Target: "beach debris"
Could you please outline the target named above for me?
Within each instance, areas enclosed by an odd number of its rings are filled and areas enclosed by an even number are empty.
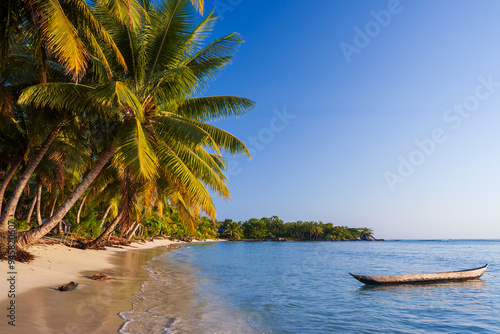
[[[79,284],[72,281],[70,283],[63,285],[59,287],[58,288],[59,291],[71,291],[75,289],[78,285]]]
[[[107,248],[105,247],[123,248],[119,246],[128,246],[132,243],[126,239],[122,238],[119,238],[115,236],[111,236],[107,239],[109,240],[104,240],[100,243],[89,248],[89,244],[93,241],[93,239],[79,238],[76,239],[76,244],[73,245],[73,247],[83,249],[88,249],[103,250]]]
[[[0,259],[3,260],[13,260],[16,262],[28,263],[33,260],[34,260],[34,256],[28,252],[16,246],[15,251],[11,250],[9,252],[8,244],[7,242],[0,239]]]
[[[169,245],[165,245],[164,247],[170,249],[178,249],[181,247],[174,244],[167,244]]]
[[[182,241],[187,242],[189,243],[193,241],[193,238],[187,237],[183,237],[178,240]]]
[[[109,276],[105,274],[99,273],[100,274],[95,274],[90,278],[93,280],[103,280],[116,279],[115,277]]]

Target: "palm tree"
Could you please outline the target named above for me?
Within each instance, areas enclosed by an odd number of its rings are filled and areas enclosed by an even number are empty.
[[[287,226],[287,232],[291,237],[295,239],[299,239],[301,237],[302,233],[302,227],[299,223],[295,222],[293,223],[285,224],[289,226]]]
[[[0,110],[10,112],[15,106],[16,95],[13,89],[16,85],[11,82],[12,74],[8,67],[13,63],[17,72],[21,72],[23,76],[13,76],[22,78],[22,85],[33,84],[33,80],[43,83],[47,82],[51,69],[55,67],[71,76],[73,81],[79,82],[85,74],[90,63],[95,67],[101,67],[109,78],[112,74],[104,51],[107,47],[112,50],[117,62],[126,70],[125,62],[114,41],[85,1],[63,0],[8,0],[0,3]],[[66,123],[66,117],[60,117],[58,123],[54,124],[40,147],[25,169],[0,219],[0,232],[6,231],[8,221],[13,218],[22,192],[31,176],[50,146]],[[120,0],[97,0],[93,7],[106,7],[107,11],[121,23],[136,30],[145,12],[137,0],[124,1]],[[28,71],[25,66],[19,66],[28,61],[35,71]],[[51,56],[55,57],[63,67],[52,61]],[[10,180],[8,176],[4,182],[5,188]]]
[[[254,106],[253,102],[245,98],[225,96],[202,97],[198,95],[231,59],[234,52],[242,41],[235,33],[216,40],[204,47],[200,46],[215,23],[216,17],[211,13],[198,24],[194,26],[195,14],[188,0],[172,0],[149,5],[146,9],[149,21],[142,21],[142,27],[136,31],[120,24],[116,18],[101,11],[98,16],[116,41],[130,71],[110,79],[101,76],[102,81],[96,86],[66,83],[42,84],[26,88],[21,97],[22,102],[41,108],[65,108],[73,110],[80,115],[88,115],[90,106],[96,115],[103,115],[114,124],[114,131],[107,133],[108,143],[95,163],[80,183],[48,221],[42,227],[19,234],[19,244],[24,245],[33,242],[51,230],[86,190],[110,160],[126,169],[131,178],[140,182],[146,182],[159,175],[165,178],[176,192],[172,192],[172,202],[184,211],[181,216],[192,216],[194,208],[198,208],[214,216],[215,211],[205,184],[221,194],[226,194],[223,175],[206,174],[207,169],[213,171],[216,164],[220,170],[224,165],[219,152],[226,150],[233,154],[248,153],[244,144],[232,135],[206,122],[228,117],[242,115]],[[116,74],[123,68],[119,63],[110,61],[111,67]],[[208,154],[207,148],[216,152]],[[203,163],[211,168],[202,168]],[[186,161],[191,161],[191,169]]]
[[[125,62],[112,38],[97,19],[86,1],[56,0],[9,0],[0,2],[0,76],[6,64],[11,50],[19,45],[28,44],[32,46],[33,56],[41,60],[42,72],[45,72],[46,66],[45,61],[48,55],[54,55],[76,82],[80,80],[85,74],[90,63],[96,60],[102,63],[110,73],[103,46],[97,41],[104,41],[106,46],[114,51],[118,62],[125,66]],[[95,6],[106,6],[109,12],[123,24],[127,25],[132,29],[136,29],[143,15],[142,8],[137,0],[113,0],[109,1],[95,0]]]
[[[228,237],[229,239],[234,240],[240,240],[242,234],[241,227],[238,223],[234,222],[229,222],[231,223],[226,224],[226,230],[224,231],[224,235]]]
[[[357,229],[359,230],[361,236],[364,235],[368,236],[372,236],[374,232],[373,229],[367,228],[368,227],[365,227]]]

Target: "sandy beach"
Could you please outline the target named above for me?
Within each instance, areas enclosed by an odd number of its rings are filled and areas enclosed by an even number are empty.
[[[59,244],[51,245],[37,245],[29,247],[28,251],[36,257],[31,263],[15,263],[15,274],[10,276],[7,261],[0,262],[3,275],[1,287],[0,302],[2,313],[0,328],[0,333],[88,333],[92,332],[109,333],[116,333],[123,322],[118,313],[129,309],[131,305],[129,300],[134,298],[132,294],[139,291],[141,283],[149,279],[148,273],[141,267],[154,257],[168,251],[164,246],[181,243],[168,240],[157,240],[146,243],[137,243],[121,248],[113,248],[109,247],[105,250],[84,250],[67,247]],[[61,292],[56,288],[71,281],[79,284],[75,291]],[[96,273],[103,273],[117,278],[116,280],[94,281],[89,278]],[[15,306],[15,327],[10,324],[9,314],[12,300]],[[9,291],[13,291],[8,280],[11,276],[15,276],[15,296],[9,296]]]

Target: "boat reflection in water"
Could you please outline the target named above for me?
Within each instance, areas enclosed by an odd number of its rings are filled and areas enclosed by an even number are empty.
[[[449,281],[429,283],[416,283],[384,285],[364,285],[359,287],[359,292],[388,292],[397,293],[406,292],[423,293],[439,291],[446,292],[446,291],[450,292],[454,290],[472,289],[476,291],[485,288],[488,283],[481,279],[469,279],[471,280],[459,281]]]

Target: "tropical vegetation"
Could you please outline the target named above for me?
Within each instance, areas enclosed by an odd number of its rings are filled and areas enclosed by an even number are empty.
[[[345,226],[337,226],[332,223],[328,223],[309,221],[284,222],[276,216],[268,217],[264,217],[260,219],[254,218],[245,221],[235,222],[231,219],[227,219],[221,222],[219,231],[223,237],[232,240],[260,240],[282,238],[289,240],[319,241],[320,240],[350,240],[373,235],[373,230],[365,227],[359,228],[353,228]]]
[[[83,233],[94,239],[87,246],[94,246],[113,233],[130,239],[134,235],[189,235],[203,238],[215,236],[215,209],[210,192],[226,199],[230,197],[224,173],[226,164],[223,153],[249,154],[243,142],[213,124],[217,120],[244,115],[256,105],[249,99],[231,96],[204,96],[203,92],[231,60],[243,40],[235,32],[206,43],[218,17],[211,13],[201,18],[196,10],[203,12],[203,1],[175,0],[144,1],[102,0],[85,1],[73,0],[8,0],[0,4],[0,179],[0,231],[5,233],[13,220],[20,229],[17,240],[18,246],[30,245],[51,231],[61,233],[70,222],[72,232]],[[211,218],[202,218],[203,213]]]

